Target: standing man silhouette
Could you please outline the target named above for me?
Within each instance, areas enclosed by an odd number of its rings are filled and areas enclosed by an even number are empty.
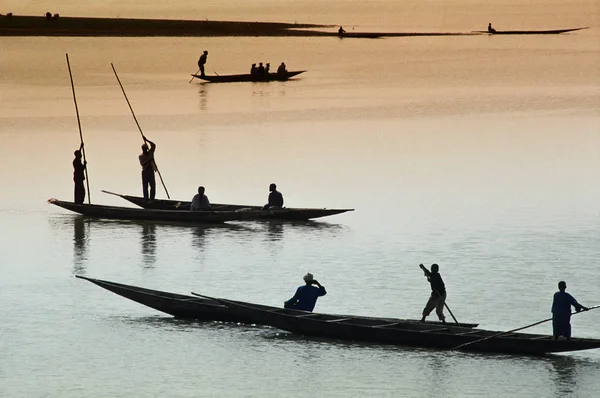
[[[198,61],[198,64],[200,72],[200,76],[203,77],[205,76],[205,66],[207,59],[208,51],[206,50],[204,50]]]

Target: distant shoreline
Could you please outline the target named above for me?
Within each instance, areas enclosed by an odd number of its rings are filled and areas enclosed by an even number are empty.
[[[0,20],[0,36],[123,36],[140,37],[163,36],[188,36],[192,37],[201,36],[337,36],[337,32],[313,31],[305,29],[321,29],[332,28],[334,25],[298,24],[270,22],[201,21],[187,20],[112,18],[66,17],[59,16],[53,20],[42,16],[13,16],[1,15]]]

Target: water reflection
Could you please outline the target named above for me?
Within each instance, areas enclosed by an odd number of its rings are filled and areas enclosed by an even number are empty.
[[[577,360],[567,356],[559,356],[550,359],[550,364],[551,362],[554,377],[551,377],[555,384],[555,389],[558,396],[571,396],[577,391],[575,378],[577,369]]]
[[[156,224],[152,223],[144,223],[142,226],[141,244],[142,250],[142,258],[143,264],[147,267],[154,267],[156,260]]]
[[[199,105],[199,109],[203,111],[207,109],[208,101],[208,87],[211,85],[209,84],[204,83],[199,85],[199,99],[200,97]]]
[[[268,222],[267,233],[267,239],[271,241],[279,241],[283,239],[283,235],[284,227],[283,222],[279,221],[270,221]]]
[[[87,259],[87,245],[89,237],[89,222],[86,223],[84,216],[78,216],[73,218],[73,224],[74,264],[74,268],[73,270],[74,274],[82,274],[85,270],[85,262]]]

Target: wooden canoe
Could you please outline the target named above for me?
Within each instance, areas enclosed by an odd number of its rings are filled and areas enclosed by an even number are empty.
[[[600,339],[574,338],[570,340],[555,340],[549,335],[518,333],[507,333],[466,327],[450,323],[440,324],[421,323],[417,321],[387,320],[349,316],[345,318],[334,315],[315,313],[296,314],[283,311],[265,311],[261,306],[222,299],[216,299],[229,307],[230,312],[246,318],[257,324],[266,325],[294,333],[309,336],[397,345],[417,346],[429,348],[451,349],[470,342],[461,349],[471,351],[534,355],[543,355],[550,353],[576,351],[600,348]]]
[[[486,33],[492,35],[538,35],[559,34],[568,32],[579,31],[577,30],[587,29],[587,27],[581,27],[579,28],[564,29],[548,30],[522,30],[502,31],[488,32],[487,30],[483,31],[474,31],[477,33]]]
[[[354,209],[299,208],[284,208],[278,209],[262,210],[262,206],[212,203],[211,208],[215,211],[236,211],[249,210],[257,212],[245,219],[302,221],[354,211]],[[152,201],[148,201],[141,197],[120,194],[103,190],[102,192],[118,196],[136,205],[146,209],[177,210],[189,210],[191,202],[161,199],[156,199]]]
[[[229,306],[218,300],[160,291],[98,279],[77,275],[75,277],[85,280],[123,297],[177,318],[204,321],[214,321],[256,324],[253,319],[246,318],[230,311]],[[245,303],[238,301],[231,301],[243,305],[250,305],[269,311],[277,312],[281,311],[289,314],[306,315],[311,313],[303,311],[286,309],[277,307]],[[391,322],[400,321],[393,318],[370,318],[364,317],[364,319],[374,319]],[[427,321],[424,325],[441,325],[441,322]],[[476,327],[476,324],[460,324],[467,328]],[[339,318],[347,318],[349,315],[330,315]],[[405,322],[415,323],[417,321],[401,320]]]
[[[300,71],[288,71],[284,73],[270,73],[263,75],[240,74],[234,75],[207,75],[203,76],[196,74],[192,74],[193,77],[210,82],[216,83],[237,82],[260,82],[281,81],[285,81],[304,72],[304,70]]]
[[[81,214],[88,217],[104,219],[146,221],[174,222],[178,222],[194,224],[217,223],[221,223],[229,221],[239,221],[257,219],[259,216],[257,211],[248,210],[228,211],[206,211],[172,210],[146,209],[88,204],[77,204],[52,198],[47,201],[49,203],[73,212]]]

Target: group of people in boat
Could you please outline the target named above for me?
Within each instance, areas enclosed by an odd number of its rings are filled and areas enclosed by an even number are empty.
[[[198,193],[193,196],[190,206],[190,211],[211,211],[211,206],[210,202],[205,192],[205,186],[198,186]],[[262,210],[268,210],[282,208],[284,203],[283,196],[281,192],[277,191],[277,187],[275,183],[270,183],[269,188],[268,203],[263,206]]]
[[[250,73],[252,76],[258,76],[258,77],[267,75],[272,72],[270,72],[270,63],[266,63],[264,66],[262,62],[259,62],[258,66],[254,62],[251,66]],[[287,71],[286,66],[284,62],[283,63],[282,61],[277,70],[277,74],[285,74]]]

